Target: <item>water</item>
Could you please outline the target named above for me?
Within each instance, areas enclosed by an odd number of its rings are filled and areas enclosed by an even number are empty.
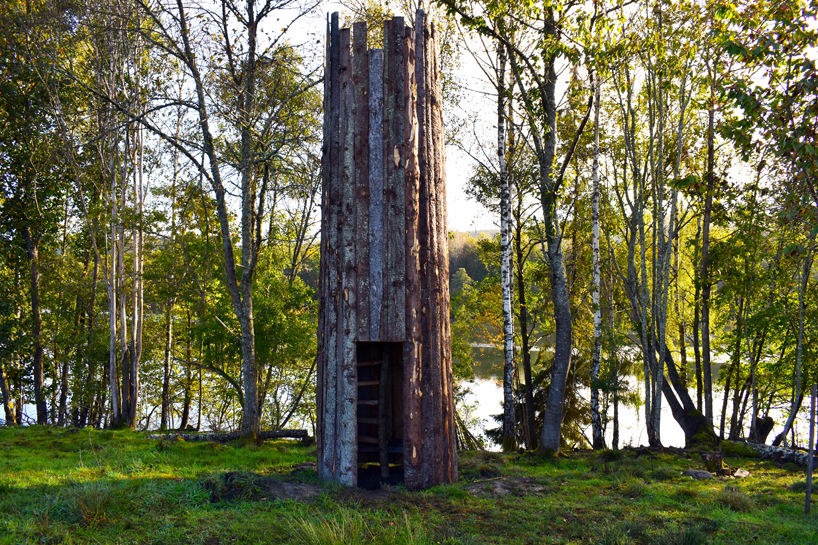
[[[478,421],[471,431],[484,437],[484,430],[498,427],[499,423],[493,419],[492,415],[502,414],[503,393],[502,388],[502,370],[503,364],[502,349],[482,345],[473,347],[472,352],[475,363],[475,380],[460,384],[472,392],[465,397],[465,402],[473,407],[472,416]],[[619,423],[620,447],[647,445],[648,441],[644,415],[644,407],[627,406],[620,403],[619,410]],[[673,417],[669,407],[663,397],[660,433],[661,443],[667,447],[685,447],[685,439],[683,431]],[[805,444],[808,430],[807,409],[809,401],[805,399],[801,412],[794,425],[797,437]],[[768,437],[768,443],[783,430],[788,410],[771,410],[770,415],[775,421],[775,427]],[[631,389],[637,389],[643,395],[644,383],[633,376],[626,378]],[[723,392],[717,390],[714,394],[714,408],[719,416],[723,400]],[[613,433],[613,423],[609,422],[606,432],[606,444],[611,445]],[[498,446],[489,441],[484,441],[489,450],[500,450]],[[590,389],[582,389],[581,394],[586,400],[590,400]],[[613,409],[612,404],[609,408],[608,418],[613,418]],[[590,427],[584,431],[590,442],[591,432]]]

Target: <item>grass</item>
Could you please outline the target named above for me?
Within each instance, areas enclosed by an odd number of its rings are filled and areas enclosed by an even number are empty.
[[[0,429],[0,544],[39,543],[192,544],[279,543],[287,545],[350,544],[444,545],[578,543],[678,545],[752,543],[818,544],[818,515],[803,515],[803,470],[794,471],[754,459],[734,458],[729,465],[748,469],[754,476],[745,480],[694,481],[680,475],[681,470],[702,465],[696,456],[688,460],[672,454],[636,457],[633,452],[579,452],[548,460],[527,454],[460,453],[460,482],[412,493],[399,486],[372,493],[319,483],[314,467],[315,449],[289,441],[268,442],[262,445],[156,442],[130,431],[65,430],[33,427],[22,429]]]

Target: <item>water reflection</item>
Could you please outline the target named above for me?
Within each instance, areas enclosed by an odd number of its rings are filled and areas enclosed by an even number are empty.
[[[479,345],[472,348],[474,362],[475,380],[462,384],[472,392],[464,398],[467,403],[474,406],[473,416],[478,420],[478,425],[473,431],[485,438],[484,430],[500,426],[491,416],[502,414],[503,393],[502,388],[502,371],[503,361],[501,349],[485,345]],[[648,440],[643,406],[636,407],[619,404],[619,425],[620,447],[647,445]],[[673,417],[670,408],[663,399],[660,434],[663,446],[684,447],[685,443],[684,433]],[[776,427],[769,436],[769,441],[783,429],[783,411],[771,411],[771,415],[776,421]],[[631,376],[626,379],[632,389],[637,389],[641,392],[643,387],[635,376]],[[610,445],[613,438],[613,423],[609,422],[606,432],[606,443]],[[714,392],[714,406],[720,408],[723,400],[723,392]],[[590,389],[583,389],[580,394],[586,399],[590,399]],[[499,450],[498,446],[486,441],[486,446],[492,450]],[[611,406],[608,413],[608,418],[613,419],[613,407]],[[590,441],[591,433],[590,426],[585,432]]]

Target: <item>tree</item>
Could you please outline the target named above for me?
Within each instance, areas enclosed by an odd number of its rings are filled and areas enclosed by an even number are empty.
[[[266,43],[260,26],[277,12],[297,6],[294,0],[282,0],[258,5],[252,0],[248,0],[242,8],[225,0],[218,11],[202,10],[194,17],[179,0],[172,6],[161,3],[141,5],[144,12],[158,32],[158,37],[147,31],[143,34],[167,54],[179,61],[196,92],[189,105],[198,118],[201,139],[197,145],[207,160],[207,164],[197,158],[194,151],[155,127],[149,127],[178,147],[208,180],[215,195],[224,257],[225,279],[234,313],[239,323],[242,359],[243,414],[241,432],[245,438],[255,438],[259,428],[259,385],[253,300],[254,279],[263,242],[262,227],[271,180],[260,167],[306,136],[303,132],[307,127],[296,124],[291,107],[316,84],[311,78],[292,73],[280,88],[257,88],[271,68],[277,67],[285,73],[293,57],[291,48],[283,43],[285,30]],[[240,254],[234,246],[228,203],[228,184],[231,173],[236,173],[240,190]],[[219,81],[224,104],[214,103],[207,91],[208,77],[202,70],[209,68],[199,60],[217,56],[226,63]],[[225,121],[224,127],[236,138],[235,145],[222,149],[213,122],[218,117]],[[193,33],[202,31],[210,38],[205,44],[209,51],[193,40]],[[315,6],[299,6],[296,20]],[[195,26],[198,19],[203,19],[203,27]],[[237,34],[232,28],[234,24],[241,31]]]

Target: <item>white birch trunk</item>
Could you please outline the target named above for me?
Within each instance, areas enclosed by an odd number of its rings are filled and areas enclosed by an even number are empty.
[[[509,183],[505,151],[505,80],[506,54],[504,45],[498,45],[498,105],[497,109],[498,121],[498,157],[500,173],[501,250],[501,281],[503,312],[504,365],[503,382],[504,404],[503,431],[503,450],[511,450],[516,447],[513,381],[514,370],[512,292],[512,275],[510,234],[511,228]]]
[[[593,82],[594,88],[594,139],[592,177],[593,182],[592,205],[592,240],[593,262],[592,295],[593,321],[593,338],[591,380],[592,439],[594,449],[600,449],[605,447],[599,403],[599,390],[596,384],[599,378],[602,338],[600,295],[599,233],[599,119],[601,84],[599,75],[595,73]]]

